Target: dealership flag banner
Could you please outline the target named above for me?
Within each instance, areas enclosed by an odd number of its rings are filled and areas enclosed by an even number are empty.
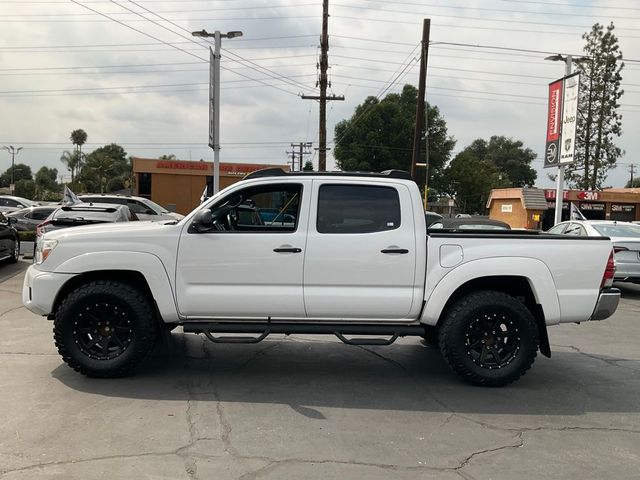
[[[579,72],[553,82],[549,86],[549,97],[547,121],[547,131],[544,164],[544,168],[556,167],[573,163],[575,159],[575,143],[580,79]]]
[[[63,203],[66,205],[75,205],[82,202],[77,196],[74,192],[69,189],[68,186],[65,186],[63,197]]]
[[[554,82],[549,85],[549,96],[547,122],[547,131],[544,164],[544,168],[553,167],[558,167],[560,141],[562,114],[563,88],[563,79]]]
[[[560,165],[565,165],[573,163],[575,159],[575,147],[576,127],[578,111],[578,104],[580,77],[578,72],[564,78],[563,93],[563,103],[562,128],[560,150]]]

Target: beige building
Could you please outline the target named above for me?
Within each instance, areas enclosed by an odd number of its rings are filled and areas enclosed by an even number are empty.
[[[208,186],[208,193],[212,194],[213,176],[213,162],[151,159],[132,157],[133,170],[136,180],[135,195],[147,198],[171,210],[184,214],[191,212],[199,203],[205,186]],[[277,167],[289,171],[289,165],[277,165],[234,163],[224,163],[220,162],[220,190],[240,180],[247,174],[260,169]]]
[[[535,188],[508,188],[504,189],[496,189],[492,190],[487,203],[490,218],[503,221],[507,223],[513,228],[541,229],[544,215],[548,208],[545,198],[543,190]]]
[[[547,230],[554,224],[556,189],[518,188],[492,189],[487,205],[490,217],[507,222],[513,228],[527,228]],[[569,220],[571,204],[575,205],[587,219],[598,220],[640,221],[640,188],[612,188],[598,191],[564,190],[563,199],[562,220]]]

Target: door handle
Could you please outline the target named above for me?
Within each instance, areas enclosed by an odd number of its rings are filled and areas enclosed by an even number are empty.
[[[278,248],[273,249],[274,252],[279,253],[301,253],[303,249],[291,247],[280,247]]]
[[[409,253],[409,249],[393,248],[389,248],[381,250],[381,253],[388,254],[405,254]]]

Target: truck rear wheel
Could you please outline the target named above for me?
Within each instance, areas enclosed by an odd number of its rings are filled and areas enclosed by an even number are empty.
[[[151,303],[145,294],[129,284],[112,280],[99,280],[88,282],[69,293],[60,304],[54,320],[54,337],[56,346],[65,363],[78,372],[91,377],[119,377],[129,373],[152,351],[157,335],[157,325]]]
[[[517,299],[501,292],[493,291],[478,291],[470,294],[458,300],[447,312],[442,320],[439,337],[439,344],[443,355],[450,368],[467,382],[477,385],[492,386],[501,386],[508,385],[522,376],[532,365],[537,354],[539,340],[535,320],[530,311]]]

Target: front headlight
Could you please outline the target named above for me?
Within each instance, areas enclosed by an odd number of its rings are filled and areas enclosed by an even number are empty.
[[[52,240],[41,238],[36,245],[35,264],[38,265],[42,264],[48,257],[52,251],[56,246],[59,242],[56,240]]]

